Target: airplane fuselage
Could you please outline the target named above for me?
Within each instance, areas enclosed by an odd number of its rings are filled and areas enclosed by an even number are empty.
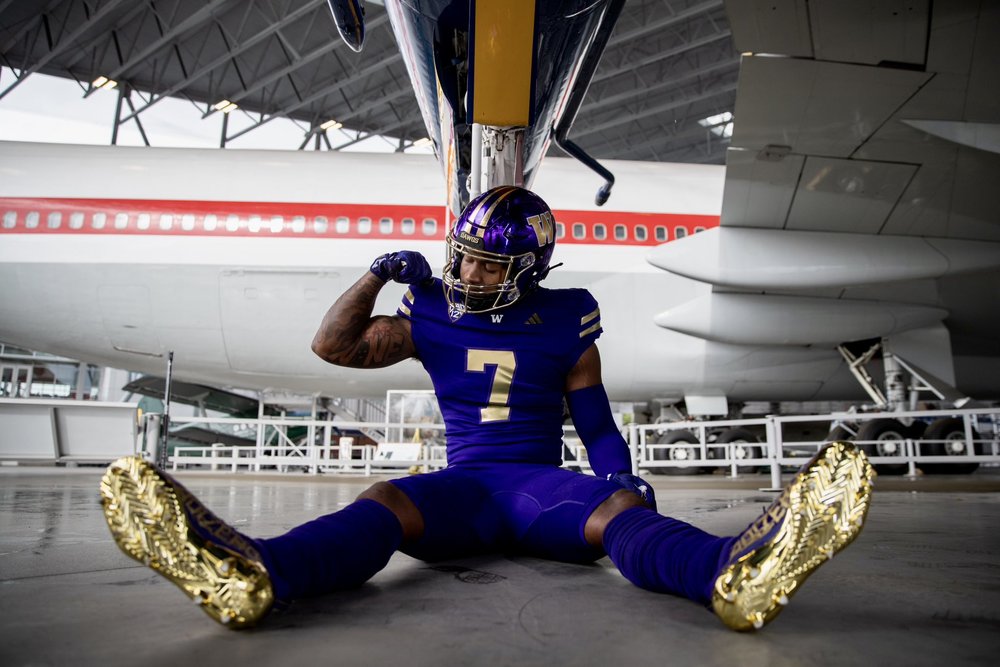
[[[387,388],[425,388],[430,385],[418,361],[408,361],[388,369],[360,371],[329,366],[308,349],[315,329],[329,305],[363,273],[378,254],[405,248],[423,252],[434,267],[444,266],[444,233],[450,223],[437,167],[429,156],[64,146],[0,143],[0,279],[6,287],[0,300],[0,341],[107,365],[162,375],[167,351],[174,351],[177,378],[245,388],[349,396],[383,396]],[[654,315],[711,289],[707,285],[662,271],[644,260],[653,247],[718,225],[723,167],[618,162],[619,184],[606,212],[590,203],[594,177],[572,161],[551,159],[534,187],[552,205],[557,223],[556,268],[544,284],[550,287],[588,287],[601,303],[605,333],[600,342],[608,391],[615,400],[678,398],[688,391],[706,389],[736,398],[801,399],[856,391],[839,373],[839,360],[831,350],[753,348],[712,343],[655,326]],[[375,312],[393,313],[404,288],[390,283],[379,296]]]

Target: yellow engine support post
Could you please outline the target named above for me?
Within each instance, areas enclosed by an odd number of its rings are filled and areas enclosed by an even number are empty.
[[[474,123],[499,127],[521,127],[529,125],[532,89],[535,0],[477,0],[474,4],[474,43],[472,72],[473,94],[472,107]]]

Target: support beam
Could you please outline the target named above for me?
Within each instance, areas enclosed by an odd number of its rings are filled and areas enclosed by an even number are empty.
[[[239,0],[214,0],[163,34],[160,39],[153,42],[139,52],[131,54],[129,58],[110,73],[105,75],[110,79],[119,80],[124,73],[162,49],[180,36],[190,32],[210,19],[228,5],[233,4]],[[94,91],[92,89],[85,93],[85,98]]]
[[[125,0],[110,0],[104,6],[87,21],[75,29],[69,36],[65,37],[47,53],[22,72],[20,76],[9,86],[0,93],[0,100],[8,94],[24,81],[27,77],[41,69],[50,62],[71,47],[75,45],[78,40],[119,6]]]
[[[198,68],[184,79],[160,92],[160,94],[145,105],[139,108],[133,115],[141,113],[154,105],[166,97],[172,96],[186,88],[218,67],[232,60],[289,24],[319,7],[327,5],[327,0],[314,0],[297,8],[285,16],[278,22],[270,23],[268,27],[236,45],[231,46],[227,52],[208,63]]]
[[[293,105],[285,108],[280,112],[271,115],[229,137],[228,140],[232,140],[265,124],[276,118],[289,116],[290,114],[314,101],[339,90],[346,82],[341,81],[312,95]],[[364,105],[337,119],[340,122],[357,116],[369,110],[379,107],[403,96],[413,94],[410,88],[401,88],[393,93]],[[413,119],[407,119],[407,124]]]
[[[634,114],[620,114],[611,120],[587,127],[580,132],[576,133],[574,139],[578,141],[581,137],[586,136],[639,119],[655,115],[724,94],[734,92],[738,85],[734,82],[723,86],[713,86],[698,95],[679,98],[666,103],[649,108]]]
[[[230,101],[238,103],[259,90],[284,77],[302,66],[311,62],[341,46],[343,41],[331,39],[328,43],[306,54],[300,59],[266,76],[257,78],[252,86],[246,87],[238,93],[227,97]],[[342,80],[303,100],[296,108],[299,108],[318,98],[339,90],[401,60],[402,56],[397,52],[392,56],[362,69],[350,77]],[[370,35],[371,30],[388,22],[388,15],[383,15],[366,24],[367,29]],[[209,109],[202,118],[207,117],[215,113],[215,109]]]

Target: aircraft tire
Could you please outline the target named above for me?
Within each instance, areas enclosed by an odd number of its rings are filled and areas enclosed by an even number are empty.
[[[690,448],[676,448],[665,450],[659,449],[653,451],[653,460],[691,460],[697,457],[699,440],[692,432],[685,430],[675,430],[666,432],[656,440],[656,444],[672,444],[689,443],[694,445]],[[663,467],[649,468],[650,472],[654,474],[676,476],[687,476],[700,474],[704,471],[701,467],[687,466],[685,467]]]
[[[891,443],[901,442],[908,437],[908,429],[899,420],[886,418],[868,421],[861,424],[856,437],[856,441],[876,441],[876,443],[861,445],[862,450],[876,461],[878,456],[895,455],[901,453],[900,446]],[[878,473],[884,475],[901,475],[906,473],[908,469],[907,464],[879,464],[874,466]]]
[[[734,427],[721,432],[717,439],[715,444],[724,444],[743,445],[733,447],[735,459],[754,459],[761,458],[763,451],[759,444],[760,440],[754,433],[745,428]],[[737,469],[746,472],[759,472],[759,467],[751,465],[738,465]]]
[[[959,418],[947,417],[942,417],[931,423],[923,434],[923,438],[929,441],[946,441],[944,442],[927,442],[921,447],[922,454],[938,456],[965,456],[965,429],[963,420]],[[928,463],[920,464],[921,470],[926,474],[970,474],[980,467],[978,462],[952,463]]]

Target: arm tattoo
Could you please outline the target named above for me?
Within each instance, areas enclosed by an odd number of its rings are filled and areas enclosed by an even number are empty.
[[[414,355],[414,350],[408,322],[400,317],[376,316],[371,315],[375,300],[383,284],[378,278],[369,273],[364,276],[341,296],[328,311],[313,341],[312,348],[317,355],[332,364],[357,368],[374,368],[388,366]]]

